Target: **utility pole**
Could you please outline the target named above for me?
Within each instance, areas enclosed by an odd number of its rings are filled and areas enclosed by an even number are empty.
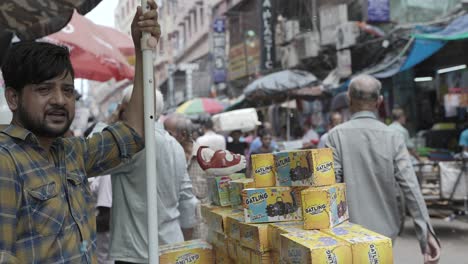
[[[189,100],[193,98],[193,94],[192,77],[193,71],[195,71],[199,69],[199,65],[195,63],[184,63],[179,66],[180,70],[185,71],[186,75],[186,100]]]

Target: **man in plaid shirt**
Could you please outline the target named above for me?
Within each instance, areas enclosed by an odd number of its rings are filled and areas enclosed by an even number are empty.
[[[135,87],[130,103],[125,123],[117,123],[88,139],[63,137],[75,115],[74,74],[67,49],[52,44],[33,42],[19,42],[12,46],[2,67],[6,88],[5,94],[9,107],[13,113],[13,119],[10,125],[0,128],[0,263],[97,263],[96,254],[96,231],[93,201],[88,185],[87,177],[99,175],[104,171],[130,159],[134,154],[143,148],[143,113],[141,55],[137,52]],[[136,49],[140,48],[141,31],[150,32],[153,37],[159,38],[160,30],[157,21],[156,3],[148,0],[151,10],[143,14],[139,7],[132,25],[132,35]]]

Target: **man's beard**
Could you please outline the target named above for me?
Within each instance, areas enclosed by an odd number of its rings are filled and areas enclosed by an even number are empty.
[[[68,110],[66,115],[67,121],[62,129],[55,129],[47,126],[46,121],[44,116],[41,120],[35,120],[31,118],[25,108],[20,104],[18,110],[18,115],[21,123],[23,124],[24,128],[28,130],[37,136],[46,137],[62,137],[69,129],[73,120],[69,118]]]

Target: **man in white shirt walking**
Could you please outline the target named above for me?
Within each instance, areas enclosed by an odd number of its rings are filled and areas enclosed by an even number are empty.
[[[207,146],[211,149],[215,151],[218,150],[225,150],[226,148],[226,141],[225,137],[221,135],[216,133],[213,128],[213,123],[210,117],[203,125],[204,131],[204,135],[198,138],[196,142],[201,146]]]

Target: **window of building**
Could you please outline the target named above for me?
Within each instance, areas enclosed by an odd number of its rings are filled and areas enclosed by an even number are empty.
[[[159,41],[159,54],[162,55],[164,54],[164,39],[162,36]]]
[[[204,23],[204,10],[203,6],[204,5],[200,6],[200,13],[201,27],[203,27]]]
[[[197,9],[195,9],[192,11],[193,15],[194,31],[197,32],[198,32],[198,26],[197,13]]]
[[[192,25],[191,20],[189,15],[186,20],[188,24],[188,30],[187,34],[188,32],[188,36],[189,38],[192,34]]]

